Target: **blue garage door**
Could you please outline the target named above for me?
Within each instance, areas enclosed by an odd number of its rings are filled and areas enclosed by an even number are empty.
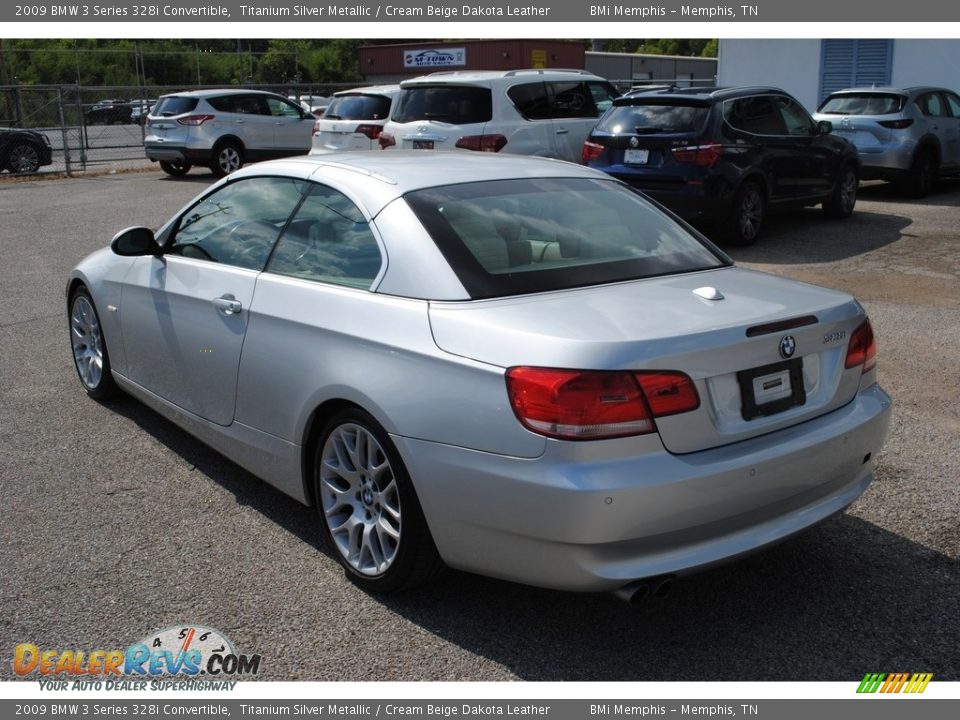
[[[851,87],[864,87],[890,85],[894,41],[881,39],[844,40],[823,39],[821,45],[820,99],[824,98],[832,92]]]

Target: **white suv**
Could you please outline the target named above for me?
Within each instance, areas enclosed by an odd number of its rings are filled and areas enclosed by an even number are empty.
[[[282,96],[263,91],[224,89],[186,92],[162,96],[147,118],[144,142],[146,155],[151,161],[159,161],[162,169],[169,175],[178,176],[185,174],[194,165],[208,166],[217,177],[225,176],[252,161],[306,154],[310,149],[315,116]]]
[[[609,82],[584,70],[514,70],[510,71],[467,71],[439,72],[402,82],[400,94],[392,114],[379,139],[381,148],[454,150],[459,149],[535,155],[579,162],[583,140],[619,93]]]
[[[384,85],[352,89],[335,93],[322,116],[315,122],[311,155],[354,150],[379,150],[377,142],[400,91],[399,85]]]

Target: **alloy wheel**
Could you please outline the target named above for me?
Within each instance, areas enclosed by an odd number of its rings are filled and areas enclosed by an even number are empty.
[[[81,381],[88,390],[97,390],[101,383],[104,362],[102,334],[96,314],[89,300],[83,295],[79,295],[75,298],[72,308],[70,321],[73,355]]]
[[[11,150],[8,162],[11,169],[14,173],[31,173],[36,171],[39,167],[39,156],[35,148],[27,144],[18,144]]]
[[[327,438],[322,451],[319,472],[320,502],[323,516],[337,549],[351,568],[364,576],[380,576],[390,568],[397,556],[401,535],[401,517],[400,494],[394,470],[382,446],[368,429],[356,423],[348,422],[335,427]]]

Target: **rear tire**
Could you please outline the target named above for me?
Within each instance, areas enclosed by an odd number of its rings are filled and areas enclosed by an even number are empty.
[[[186,174],[191,169],[192,165],[176,161],[160,161],[160,168],[167,174],[174,177],[180,177]]]
[[[236,142],[230,141],[225,141],[217,146],[214,152],[214,157],[211,163],[210,168],[213,173],[216,177],[221,178],[241,168],[244,163],[243,152],[240,146]]]
[[[851,216],[856,203],[859,184],[859,179],[855,167],[846,164],[842,169],[830,197],[822,203],[822,207],[825,214],[830,218],[843,219]]]
[[[749,246],[754,244],[759,238],[765,215],[765,201],[762,189],[756,182],[748,181],[741,186],[736,195],[728,216],[721,227],[721,238],[726,244],[734,246]]]
[[[903,192],[912,198],[924,198],[932,192],[936,183],[938,172],[937,159],[933,150],[927,148],[920,151],[914,161],[910,171],[902,185]]]
[[[439,571],[442,565],[405,466],[388,435],[369,414],[356,407],[340,411],[328,421],[316,446],[313,483],[314,497],[328,547],[352,582],[366,591],[387,593],[400,591],[424,584]]]

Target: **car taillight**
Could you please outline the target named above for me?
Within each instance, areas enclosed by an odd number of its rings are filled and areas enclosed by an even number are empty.
[[[381,149],[385,149],[389,147],[394,146],[396,143],[395,139],[393,135],[385,132],[381,132],[378,138],[378,142]]]
[[[865,320],[853,333],[849,342],[845,364],[847,369],[862,365],[864,373],[876,367],[876,359],[877,347],[873,331],[869,320]]]
[[[312,133],[314,136],[320,134],[321,130],[320,129],[320,124],[319,120],[314,123]]]
[[[490,152],[499,152],[507,143],[507,138],[500,134],[485,134],[483,135],[465,136],[460,138],[454,146],[458,148],[475,151]]]
[[[679,147],[673,149],[674,158],[679,162],[686,163],[691,163],[701,167],[711,167],[718,163],[721,157],[723,150],[723,146],[719,144],[709,144],[705,145]]]
[[[599,144],[588,141],[584,141],[581,151],[581,160],[582,164],[585,164],[600,157],[605,149],[604,146]]]
[[[379,138],[382,131],[382,127],[378,125],[368,124],[359,124],[356,129],[355,132],[363,135],[367,137],[371,140],[375,140]]]
[[[909,127],[913,124],[914,120],[909,118],[893,120],[878,121],[878,124],[886,128],[895,129],[904,129]]]
[[[506,371],[506,382],[511,405],[519,421],[533,432],[550,437],[569,440],[593,440],[638,435],[656,432],[655,418],[690,411],[699,407],[699,397],[691,379],[683,373],[671,371],[590,371],[527,367],[513,367]]]
[[[206,121],[214,119],[215,115],[204,114],[199,115],[192,115],[180,118],[176,121],[181,125],[194,126],[200,126]]]

